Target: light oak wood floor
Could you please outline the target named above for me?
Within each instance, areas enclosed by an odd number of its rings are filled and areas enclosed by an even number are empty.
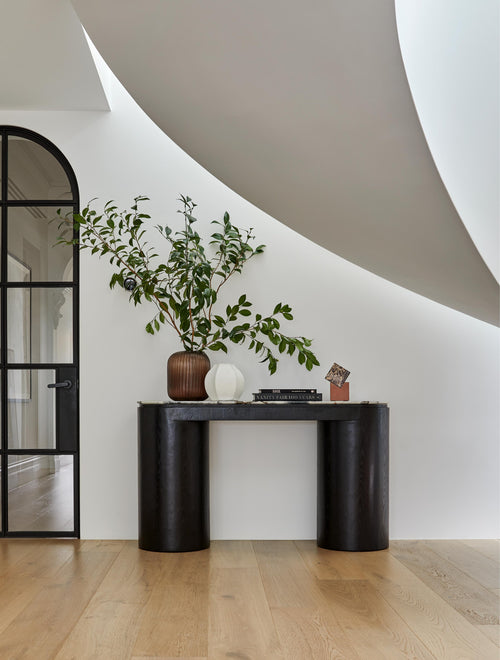
[[[499,546],[497,541],[393,541],[389,550],[370,553],[342,553],[318,549],[314,541],[218,541],[202,552],[175,554],[152,553],[139,550],[136,542],[5,539],[0,541],[0,659],[125,660],[182,658],[186,660],[217,659],[333,659],[390,660],[394,658],[499,660],[500,656],[498,608],[499,590]]]

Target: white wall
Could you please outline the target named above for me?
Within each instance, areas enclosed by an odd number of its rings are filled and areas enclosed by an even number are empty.
[[[500,104],[499,90],[500,82],[499,38],[500,34],[500,6],[497,0],[418,0],[395,0],[398,31],[403,60],[417,111],[433,157],[449,193],[472,239],[489,268],[498,280],[500,276],[499,188],[500,172],[499,148]]]
[[[260,386],[316,386],[328,399],[328,384],[323,377],[334,360],[351,370],[351,400],[387,401],[391,410],[391,476],[390,535],[394,538],[498,537],[498,333],[493,327],[415,295],[349,263],[306,240],[241,199],[183,153],[139,109],[118,84],[109,78],[112,113],[0,112],[0,123],[29,127],[51,139],[70,159],[79,181],[82,201],[98,195],[103,202],[114,197],[123,206],[138,194],[148,194],[154,222],[178,222],[176,199],[179,193],[189,194],[199,205],[198,217],[208,222],[228,210],[238,226],[253,226],[259,241],[267,244],[267,253],[250,263],[246,274],[233,284],[234,297],[245,291],[258,310],[269,311],[277,301],[290,302],[296,315],[288,331],[313,337],[321,367],[310,373],[284,357],[277,375],[271,378],[246,350],[237,347],[229,356],[246,375],[245,399]],[[83,253],[81,272],[81,502],[83,538],[137,538],[136,400],[160,400],[166,398],[165,359],[180,346],[168,331],[151,338],[143,329],[151,310],[130,306],[125,291],[109,291],[110,266]],[[212,426],[211,467],[212,499],[212,538],[313,538],[315,534],[315,429],[311,423],[219,423]],[[328,209],[316,209],[311,201],[311,213],[328,213]]]

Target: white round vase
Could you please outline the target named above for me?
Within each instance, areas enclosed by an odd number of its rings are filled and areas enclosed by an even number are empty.
[[[206,391],[210,399],[216,401],[229,401],[238,400],[242,393],[244,388],[244,378],[240,370],[232,364],[228,363],[221,363],[213,366],[206,375],[204,383]]]

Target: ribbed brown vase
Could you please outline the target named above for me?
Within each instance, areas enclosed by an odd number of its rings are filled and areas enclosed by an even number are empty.
[[[198,352],[192,352],[182,351],[174,353],[170,356],[167,362],[167,386],[168,396],[175,401],[200,401],[208,398],[204,384],[204,378],[210,368],[210,360],[205,354]]]

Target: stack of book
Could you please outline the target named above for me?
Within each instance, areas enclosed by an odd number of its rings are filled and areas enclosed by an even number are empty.
[[[277,389],[259,389],[259,393],[253,393],[254,401],[267,401],[271,402],[286,401],[293,402],[316,401],[322,401],[322,394],[318,393],[316,389],[285,389],[279,388]]]

